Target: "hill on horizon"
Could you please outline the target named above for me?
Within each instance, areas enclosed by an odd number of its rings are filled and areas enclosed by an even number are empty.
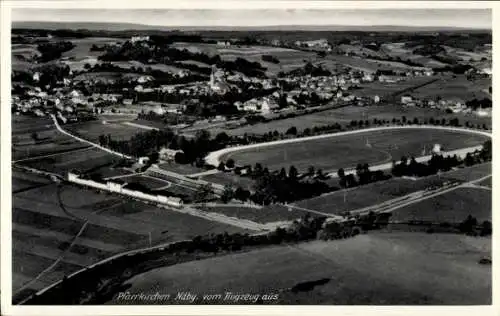
[[[481,32],[491,32],[491,30],[485,29],[471,29],[456,27],[432,27],[434,26],[423,27],[388,25],[362,26],[336,25],[281,25],[259,26],[166,26],[126,23],[77,22],[58,22],[36,21],[16,21],[12,23],[12,29],[43,29],[47,30],[64,29],[84,29],[96,31],[102,30],[103,31],[331,31],[335,32],[346,31],[377,32],[441,32],[458,31]]]

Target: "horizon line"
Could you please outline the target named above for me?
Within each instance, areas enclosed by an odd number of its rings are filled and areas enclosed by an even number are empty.
[[[446,29],[469,30],[483,30],[492,31],[494,27],[456,26],[422,25],[389,24],[374,24],[370,25],[358,24],[307,24],[303,23],[297,24],[273,24],[251,25],[242,25],[244,24],[234,25],[229,24],[221,25],[195,25],[191,24],[175,25],[163,25],[142,23],[124,22],[111,22],[89,21],[59,21],[37,20],[18,20],[16,21],[12,20],[10,24],[21,23],[42,23],[65,24],[76,24],[80,23],[97,24],[131,25],[162,28],[181,28],[185,27],[190,28],[229,28],[233,27],[240,28],[255,28],[278,27],[367,27],[365,28],[374,27],[403,27],[415,29],[421,28],[434,29]]]

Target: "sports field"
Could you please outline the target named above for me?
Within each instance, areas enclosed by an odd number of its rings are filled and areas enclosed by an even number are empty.
[[[398,160],[403,156],[421,156],[425,147],[429,151],[436,143],[440,144],[445,151],[476,146],[481,144],[486,140],[484,136],[432,129],[402,129],[400,130],[391,130],[379,131],[311,140],[287,144],[280,144],[237,151],[229,153],[220,158],[224,161],[232,157],[240,165],[260,163],[271,170],[275,170],[293,165],[300,171],[304,171],[310,166],[327,171],[335,171],[341,168],[349,168],[354,167],[359,163],[368,163],[372,165],[380,164]]]
[[[131,294],[155,292],[174,294],[187,288],[194,294],[222,294],[229,292],[237,294],[278,294],[276,299],[263,304],[298,304],[367,305],[371,304],[390,305],[410,304],[414,305],[425,304],[448,305],[491,304],[491,266],[477,264],[482,256],[491,254],[491,239],[448,234],[402,233],[373,233],[348,239],[325,242],[319,241],[266,248],[245,253],[223,256],[156,269],[136,276],[125,283]],[[195,303],[210,304],[236,304],[228,300],[199,301]],[[317,284],[302,290],[298,286],[307,282]],[[124,303],[115,297],[109,304]],[[128,304],[145,304],[139,300]]]
[[[51,184],[48,180],[30,174],[15,172],[13,178],[13,208],[12,212],[13,230],[13,292],[17,293],[24,285],[54,263],[57,259],[62,258],[52,269],[40,276],[39,280],[26,287],[38,290],[85,266],[119,252],[148,245],[148,236],[151,232],[152,244],[182,240],[210,233],[233,232],[243,232],[239,228],[164,209],[160,209],[148,204],[127,199],[120,196],[101,193],[75,186]],[[74,245],[65,252],[74,239]]]

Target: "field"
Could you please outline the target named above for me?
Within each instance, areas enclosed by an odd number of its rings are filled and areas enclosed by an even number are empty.
[[[371,72],[375,72],[378,70],[386,70],[403,71],[407,71],[411,69],[417,69],[420,67],[412,67],[402,63],[396,63],[394,62],[390,63],[383,61],[373,60],[369,60],[365,58],[358,57],[354,57],[342,55],[336,54],[338,55],[327,55],[322,61],[326,69],[334,69],[339,65],[345,66],[362,71]]]
[[[280,246],[175,265],[150,271],[134,277],[123,284],[130,293],[170,293],[175,299],[175,293],[188,289],[195,294],[221,294],[224,298],[225,292],[259,294],[278,294],[278,299],[263,304],[391,305],[430,305],[458,305],[491,304],[491,266],[476,264],[482,256],[491,254],[491,239],[447,234],[401,233],[374,233],[349,239],[326,242],[317,241],[295,245]],[[307,282],[317,282],[316,286],[304,290],[291,291],[293,287]],[[230,304],[230,301],[195,302],[209,304]],[[115,298],[107,304],[124,304]],[[140,301],[127,301],[127,304],[145,304]]]
[[[479,185],[490,188],[492,188],[492,179],[491,177],[489,178],[484,180],[479,183]]]
[[[231,173],[219,172],[219,173],[201,177],[201,179],[211,182],[216,183],[223,185],[229,184],[236,188],[237,187],[241,187],[248,190],[252,191],[255,183],[251,178],[239,176]]]
[[[304,208],[335,214],[340,214],[346,211],[351,211],[380,203],[412,193],[420,190],[424,190],[430,186],[439,185],[447,181],[471,181],[485,176],[491,174],[491,164],[483,164],[466,168],[455,170],[438,175],[431,176],[414,180],[398,178],[394,178],[380,183],[375,183],[350,189],[346,191],[341,191],[335,192],[307,200],[301,201],[296,205]],[[338,185],[333,182],[332,185]]]
[[[113,65],[128,69],[132,68],[132,67],[145,69],[149,67],[154,70],[160,70],[160,71],[173,73],[175,74],[182,70],[181,68],[163,64],[144,64],[138,61],[134,61],[129,61],[111,62]]]
[[[368,163],[372,165],[386,163],[394,160],[398,160],[403,156],[421,156],[425,145],[429,151],[436,142],[442,145],[444,151],[475,146],[483,143],[487,137],[475,135],[440,130],[424,129],[402,129],[400,130],[379,131],[312,140],[289,144],[281,144],[270,146],[236,151],[221,157],[223,161],[231,157],[240,165],[260,163],[272,170],[278,170],[283,167],[287,168],[293,164],[300,171],[304,171],[310,166],[327,171],[335,171],[341,168],[350,168],[359,163]]]
[[[179,43],[173,43],[173,47],[180,49],[186,49],[192,52],[202,52],[211,55],[220,55],[223,60],[232,61],[239,57],[240,57],[253,62],[258,62],[267,69],[266,73],[270,76],[274,76],[281,71],[287,72],[303,66],[311,59],[315,58],[316,54],[311,52],[305,52],[297,50],[285,48],[266,46],[239,46],[234,45],[230,47],[219,47],[215,44],[203,44],[199,43],[195,44],[189,43]],[[260,57],[265,54],[271,55],[279,59],[280,63],[276,64],[263,61]]]
[[[464,102],[474,99],[492,98],[487,93],[483,91],[488,89],[492,84],[491,80],[483,79],[472,81],[467,80],[464,75],[460,75],[455,78],[443,78],[424,87],[415,90],[411,92],[411,95],[420,99],[435,99],[440,96],[444,100],[452,100]]]
[[[160,168],[169,171],[177,173],[184,175],[187,175],[194,174],[206,171],[205,169],[199,168],[196,167],[189,164],[168,163],[164,163],[159,165]]]
[[[487,220],[491,221],[492,215],[492,210],[491,191],[479,188],[461,188],[439,196],[419,202],[397,210],[392,213],[391,221],[402,221],[417,220],[428,221],[438,223],[446,222],[451,223],[458,223],[464,221],[469,214],[477,219],[479,223]]]
[[[57,131],[51,119],[49,118],[35,118],[19,116],[12,116],[12,158],[14,161],[31,157],[40,156],[63,152],[88,148],[89,146],[73,139]],[[33,137],[33,133],[36,133],[36,141]]]
[[[27,287],[38,290],[85,266],[119,252],[148,245],[148,234],[151,233],[152,244],[188,239],[198,235],[228,231],[230,233],[241,232],[241,229],[187,215],[109,194],[99,194],[91,190],[69,185],[56,185],[43,178],[24,173],[14,172],[13,177],[13,262],[13,293],[18,292],[21,287],[39,274],[62,256],[62,260],[51,270],[40,277],[38,281]],[[64,251],[74,239],[75,243],[68,251]],[[81,234],[75,239],[81,228]]]
[[[121,159],[116,156],[96,148],[91,147],[86,149],[72,151],[67,153],[53,154],[46,157],[22,161],[20,164],[28,167],[47,171],[63,175],[72,170],[77,170],[80,172],[87,172],[99,169],[105,169],[110,167]]]
[[[372,98],[377,95],[383,99],[387,98],[391,95],[410,88],[418,86],[439,78],[440,77],[429,77],[416,77],[410,78],[406,80],[395,83],[388,83],[375,81],[373,82],[360,84],[360,89],[351,91],[354,95],[362,97],[367,97]],[[422,90],[425,90],[427,86],[423,86]]]
[[[127,183],[137,183],[142,185],[146,187],[151,190],[156,190],[161,188],[168,187],[172,184],[171,183],[165,180],[160,179],[147,176],[135,175],[133,175],[129,177],[123,177],[119,179]]]
[[[448,114],[443,111],[436,109],[425,109],[413,107],[405,107],[393,105],[375,106],[364,107],[356,106],[350,106],[313,113],[292,118],[283,119],[231,129],[224,129],[216,127],[208,130],[213,135],[223,131],[229,135],[260,134],[276,131],[284,134],[291,126],[295,126],[299,131],[316,126],[323,126],[338,123],[342,125],[348,124],[353,120],[368,120],[372,122],[374,118],[391,122],[393,118],[400,119],[403,115],[408,119],[418,118],[421,121],[428,122],[429,118],[438,119],[444,118],[447,120],[457,117],[462,125],[467,121],[475,125],[477,124],[491,126],[492,122],[490,118],[479,117],[471,114]]]
[[[290,210],[286,207],[282,205],[272,205],[264,207],[260,209],[246,206],[234,206],[236,205],[226,206],[221,204],[216,206],[205,206],[203,209],[210,212],[219,213],[223,214],[227,216],[251,221],[263,224],[277,222],[290,222],[296,219],[299,219],[308,212],[295,209]]]
[[[71,42],[76,45],[73,49],[63,53],[62,55],[63,59],[65,57],[77,59],[91,57],[96,57],[102,54],[104,52],[96,51],[89,51],[93,44],[100,46],[117,42],[120,42],[120,39],[115,38],[93,37],[88,38],[76,39],[72,39]]]
[[[133,136],[141,132],[145,132],[145,130],[137,127],[116,122],[107,122],[107,120],[105,125],[102,121],[89,121],[85,122],[82,122],[64,125],[63,128],[69,132],[76,135],[80,136],[85,139],[96,142],[98,141],[100,135],[106,135],[110,134],[114,140],[128,140]]]

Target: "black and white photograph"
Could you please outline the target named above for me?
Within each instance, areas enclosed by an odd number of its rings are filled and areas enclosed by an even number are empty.
[[[9,124],[10,142],[9,178],[1,174],[11,199],[8,210],[2,199],[2,213],[9,212],[10,242],[2,247],[10,247],[9,302],[13,307],[85,305],[112,306],[246,305],[369,306],[492,306],[492,205],[492,59],[493,9],[478,4],[476,8],[358,8],[318,7],[306,8],[270,7],[254,8],[222,7],[206,8],[127,8],[116,3],[115,8],[47,8],[13,7],[10,11],[10,49],[8,103],[2,102],[2,123]]]

